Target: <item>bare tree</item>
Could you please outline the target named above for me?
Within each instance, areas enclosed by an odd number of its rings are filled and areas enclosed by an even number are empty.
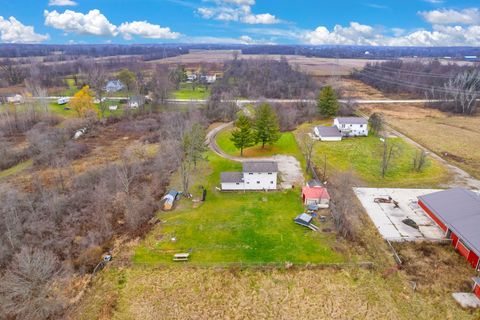
[[[299,146],[303,154],[306,161],[307,166],[306,170],[308,174],[312,169],[312,159],[315,143],[315,141],[310,134],[306,131],[303,131],[299,133],[298,138],[299,142]]]
[[[13,317],[17,319],[24,319],[39,320],[48,319],[61,313],[66,302],[61,293],[63,289],[60,283],[65,274],[65,270],[62,267],[57,257],[50,252],[37,249],[28,248],[24,247],[14,258],[8,269],[0,281],[0,294],[2,297],[0,309],[6,318]]]
[[[476,70],[466,71],[449,80],[445,85],[446,97],[453,100],[454,110],[455,112],[463,114],[471,115],[475,113],[480,95],[480,69],[474,69]]]
[[[391,166],[391,163],[394,158],[399,155],[401,151],[400,147],[397,143],[393,142],[390,142],[390,140],[386,135],[381,139],[383,140],[382,147],[381,175],[384,178],[387,172]]]
[[[107,109],[107,105],[104,100],[105,85],[106,85],[108,74],[107,70],[101,64],[90,61],[85,71],[86,80],[88,84],[94,91],[97,99],[99,100],[100,111],[103,118]]]
[[[416,151],[413,159],[413,170],[417,172],[422,172],[425,167],[427,164],[427,155],[426,151],[422,149],[423,150],[420,150]]]

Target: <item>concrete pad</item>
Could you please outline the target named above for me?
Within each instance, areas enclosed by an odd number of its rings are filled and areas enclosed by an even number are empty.
[[[480,308],[480,299],[473,293],[452,293],[453,298],[464,308]]]
[[[355,193],[382,236],[389,241],[405,241],[428,240],[445,240],[444,233],[427,214],[423,210],[418,204],[418,197],[424,195],[435,192],[440,190],[424,189],[406,189],[372,188],[354,188]],[[400,207],[396,208],[393,203],[374,203],[375,198],[390,198],[398,203]],[[414,228],[409,226],[402,221],[406,219],[411,219],[418,225],[419,229]]]

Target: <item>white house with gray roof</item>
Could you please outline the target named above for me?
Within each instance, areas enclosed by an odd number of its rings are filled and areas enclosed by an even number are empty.
[[[243,168],[242,172],[221,172],[221,189],[224,191],[234,191],[249,190],[253,191],[268,190],[276,190],[277,188],[278,164],[273,161],[248,161],[243,163]]]
[[[364,118],[360,117],[341,117],[334,119],[334,126],[341,132],[343,137],[367,136],[368,136],[368,120]]]

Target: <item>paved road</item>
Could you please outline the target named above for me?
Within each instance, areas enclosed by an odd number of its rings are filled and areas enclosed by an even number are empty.
[[[407,103],[414,104],[424,104],[430,102],[439,102],[440,100],[411,99],[396,100],[386,99],[374,99],[370,100],[366,99],[354,99],[348,100],[342,99],[338,102],[344,103],[367,104],[403,104]],[[234,102],[239,105],[252,104],[261,102],[276,103],[309,103],[316,104],[317,102],[316,100],[306,99],[239,99],[237,100],[226,100],[223,102]],[[205,99],[167,99],[166,102],[172,104],[184,105],[199,104],[205,104],[209,101]],[[126,100],[130,97],[111,97],[106,99],[108,100],[117,101],[122,100]],[[57,96],[50,96],[45,98],[35,97],[37,99],[57,100],[63,97]]]
[[[279,170],[281,174],[282,181],[281,185],[282,189],[291,189],[293,185],[300,186],[304,185],[304,177],[300,162],[295,157],[286,155],[276,155],[271,157],[249,158],[236,157],[227,154],[220,149],[216,142],[216,138],[217,134],[233,125],[233,121],[228,123],[225,123],[211,130],[207,135],[207,142],[212,151],[214,151],[219,156],[233,161],[242,162],[255,160],[256,161],[273,161],[277,162]]]

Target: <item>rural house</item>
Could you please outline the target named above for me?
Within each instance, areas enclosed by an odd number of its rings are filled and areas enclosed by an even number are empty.
[[[247,190],[277,190],[278,163],[271,161],[249,161],[243,163],[243,168],[242,172],[221,172],[221,189],[224,191]]]
[[[473,290],[474,294],[480,299],[480,278],[478,277],[474,277],[476,278],[473,278],[474,283]]]
[[[364,118],[360,117],[341,117],[334,119],[334,126],[337,127],[344,137],[364,136],[368,136],[368,120]]]
[[[457,251],[468,260],[468,261],[475,269],[480,270],[480,263],[479,259],[480,253],[480,234],[479,230],[480,224],[480,195],[469,190],[457,188],[441,191],[418,197],[418,204],[437,225],[444,231],[447,238],[452,240],[452,244]]]
[[[318,186],[312,187],[306,186],[302,188],[302,200],[304,205],[307,206],[313,205],[318,207],[316,208],[328,208],[330,201],[330,196],[326,188],[322,186]]]
[[[316,136],[317,137],[322,141],[341,141],[342,139],[342,134],[338,128],[334,126],[328,127],[330,126],[317,126],[314,128],[314,132]]]
[[[106,84],[105,91],[109,93],[114,93],[123,90],[125,87],[125,85],[119,80],[111,80]]]

